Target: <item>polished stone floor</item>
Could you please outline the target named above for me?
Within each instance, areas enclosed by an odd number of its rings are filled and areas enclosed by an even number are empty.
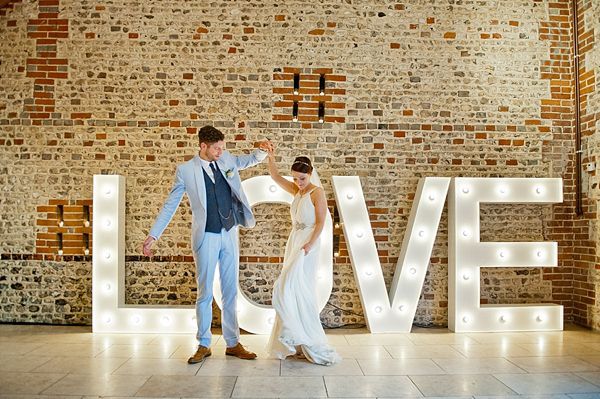
[[[224,356],[224,343],[220,336],[215,335],[212,349],[213,355],[200,364],[188,365],[185,360],[195,351],[195,341],[192,335],[120,334],[92,334],[89,327],[41,326],[0,324],[0,398],[164,397],[173,398],[215,397],[220,398],[413,398],[421,397],[468,398],[538,398],[543,399],[600,398],[600,334],[572,326],[560,332],[454,334],[445,329],[416,329],[412,334],[369,334],[366,329],[328,330],[328,337],[344,359],[341,363],[332,367],[313,365],[301,360],[277,360],[268,358],[264,351],[268,336],[242,335],[242,343],[260,355],[256,361],[244,361]]]

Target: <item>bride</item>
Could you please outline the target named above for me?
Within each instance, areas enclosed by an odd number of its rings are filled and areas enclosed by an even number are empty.
[[[288,181],[278,173],[272,147],[268,154],[268,165],[270,175],[279,186],[294,196],[291,206],[292,230],[287,242],[281,274],[274,285],[272,304],[276,311],[276,317],[268,346],[269,353],[280,359],[293,355],[298,358],[304,358],[316,364],[329,365],[339,362],[341,358],[328,343],[320,321],[316,288],[320,236],[323,229],[327,207],[324,191],[310,181],[313,169],[311,162],[308,157],[297,157],[291,167],[293,182]]]

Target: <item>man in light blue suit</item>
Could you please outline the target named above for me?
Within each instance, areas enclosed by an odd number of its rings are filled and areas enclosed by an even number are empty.
[[[198,326],[197,338],[199,345],[195,354],[188,359],[188,363],[197,363],[211,355],[210,347],[212,335],[210,329],[212,317],[213,283],[215,270],[218,262],[223,301],[222,318],[222,333],[227,346],[225,353],[243,359],[256,359],[256,354],[247,350],[240,344],[236,305],[237,300],[239,255],[237,226],[252,227],[256,224],[250,206],[242,188],[239,171],[257,164],[266,158],[271,142],[265,141],[258,143],[259,148],[250,154],[235,156],[226,151],[223,133],[211,126],[204,126],[198,132],[200,147],[199,154],[189,161],[178,165],[173,186],[143,245],[144,256],[152,256],[152,244],[160,238],[176,211],[184,194],[188,196],[192,212],[192,248],[196,265],[196,276],[198,289],[196,305],[196,314]]]

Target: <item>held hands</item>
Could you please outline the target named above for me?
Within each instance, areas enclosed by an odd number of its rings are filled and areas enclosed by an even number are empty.
[[[151,248],[153,244],[156,240],[153,237],[149,236],[144,240],[142,251],[145,257],[146,256],[152,256],[153,254]]]
[[[260,141],[256,143],[255,144],[256,147],[257,145],[259,149],[265,152],[269,152],[273,150],[273,145],[271,141],[267,139],[267,140]]]

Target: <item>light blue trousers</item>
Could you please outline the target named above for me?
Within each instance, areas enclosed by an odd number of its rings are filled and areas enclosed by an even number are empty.
[[[196,315],[198,327],[197,336],[199,345],[210,347],[212,335],[211,330],[214,274],[218,264],[219,269],[222,297],[223,302],[221,316],[222,334],[228,348],[237,345],[240,336],[237,315],[238,272],[239,268],[239,254],[237,226],[227,231],[223,228],[220,233],[214,233],[206,232],[199,250],[193,252],[196,265],[197,284],[198,290],[196,304]]]

